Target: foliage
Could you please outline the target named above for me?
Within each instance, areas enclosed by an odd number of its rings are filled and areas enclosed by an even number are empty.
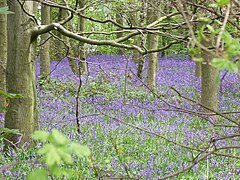
[[[79,78],[74,77],[63,68],[69,66],[61,62],[62,66],[58,66],[55,74],[51,73],[51,77],[47,82],[40,81],[42,89],[38,91],[39,112],[41,128],[47,131],[38,131],[32,136],[44,144],[37,152],[41,160],[46,164],[47,168],[38,168],[28,175],[28,179],[47,179],[49,175],[53,178],[92,179],[108,177],[116,177],[129,179],[134,178],[157,179],[183,168],[198,159],[204,152],[212,138],[222,136],[223,140],[213,144],[215,148],[224,147],[230,148],[220,152],[227,156],[221,156],[217,154],[210,156],[206,160],[196,164],[192,169],[177,177],[180,179],[190,179],[194,177],[200,179],[232,179],[237,178],[239,171],[239,159],[228,157],[228,153],[233,156],[239,156],[238,149],[231,149],[231,147],[239,147],[239,142],[232,139],[223,139],[233,133],[237,132],[225,118],[220,118],[220,122],[224,125],[215,126],[207,121],[211,115],[198,116],[202,112],[193,110],[199,109],[198,103],[190,103],[173,93],[167,88],[174,86],[183,94],[197,101],[199,97],[199,80],[193,76],[193,63],[189,61],[168,60],[160,59],[161,64],[157,76],[157,85],[155,93],[159,94],[163,92],[167,95],[162,99],[157,97],[150,92],[135,78],[130,78],[126,80],[125,73],[128,69],[121,70],[126,62],[124,58],[117,58],[113,61],[104,55],[96,60],[89,59],[90,73],[89,77],[84,77],[79,97],[80,109],[75,109],[76,97],[76,90],[79,85]],[[226,50],[222,57],[213,59],[212,64],[220,69],[227,69],[232,72],[238,72],[239,61],[233,61],[235,57],[239,55],[239,39],[233,37],[231,31],[226,31],[222,37],[226,45]],[[237,75],[228,73],[223,83],[223,94],[219,95],[221,111],[238,111],[239,87],[239,80]],[[123,4],[122,8],[126,8],[123,0],[121,2],[101,3],[96,9],[90,8],[86,10],[88,16],[101,20],[113,18],[117,11],[113,8],[114,4]],[[197,31],[197,41],[206,40],[206,30],[214,38],[221,30],[212,26],[210,17],[198,17],[201,21],[207,23]],[[87,31],[95,30],[98,34],[105,30],[109,32],[116,30],[115,26],[104,23],[97,25],[88,20],[87,25]],[[90,155],[89,149],[85,146],[80,145],[69,140],[67,135],[73,140],[88,144],[92,151],[91,162],[83,163],[82,158]],[[230,0],[217,0],[215,4],[210,5],[217,10],[227,5]],[[77,134],[74,110],[79,110],[81,134]],[[115,49],[102,46],[97,48],[98,53],[115,53]],[[93,33],[88,37],[102,40],[115,38],[115,35],[105,36],[99,36]],[[178,28],[170,30],[168,34],[180,35],[184,34],[185,28]],[[173,25],[181,23],[182,17],[177,17],[166,21]],[[12,171],[24,170],[31,171],[27,164],[21,164]],[[196,56],[200,53],[202,49],[198,48],[189,50]],[[226,112],[228,116],[236,120],[238,114]],[[178,52],[185,48],[176,45],[172,50]],[[58,130],[53,129],[52,133],[48,133],[52,128],[63,129],[66,135],[61,134]],[[131,71],[137,68],[129,62]],[[1,157],[2,164],[10,160]],[[173,104],[175,108],[170,108],[169,104]],[[98,64],[101,68],[95,67],[94,64]],[[3,129],[7,134],[9,129]],[[171,141],[177,142],[181,147]],[[197,61],[203,61],[199,57]],[[196,149],[200,149],[200,155]],[[25,153],[25,159],[29,158]],[[100,113],[109,115],[99,115]],[[73,155],[78,157],[73,159]],[[15,173],[13,177],[18,177]]]
[[[22,135],[20,134],[18,129],[12,129],[0,127],[0,141],[1,141],[6,137],[11,134]]]
[[[87,147],[74,142],[72,142],[64,135],[60,133],[57,129],[53,129],[51,134],[47,132],[43,131],[35,131],[33,135],[34,139],[44,143],[42,147],[36,152],[39,154],[45,155],[41,159],[46,163],[48,171],[43,169],[36,169],[28,175],[27,179],[31,180],[36,179],[36,177],[43,180],[48,179],[48,175],[58,177],[64,177],[71,178],[73,172],[70,170],[61,167],[63,163],[67,164],[71,164],[73,163],[72,156],[73,155],[83,158],[88,156],[90,155],[90,151]]]
[[[0,141],[4,140],[2,139],[4,138],[11,134],[15,134],[20,135],[19,130],[17,129],[12,129],[0,127]],[[0,90],[0,97],[3,97],[8,100],[9,99],[18,98],[22,98],[23,96],[19,94],[9,93],[7,93],[2,90]],[[7,107],[1,106],[0,107],[0,111],[7,110]]]
[[[213,58],[211,62],[213,66],[214,66],[220,70],[226,69],[230,72],[232,72],[237,73],[240,66],[238,58],[239,58],[240,54],[240,38],[233,38],[232,33],[232,32],[225,30],[226,31],[222,33],[221,39],[224,43],[225,48],[224,51],[222,51],[220,56],[218,57]],[[199,42],[204,41],[211,42],[209,41],[215,40],[219,33],[221,29],[208,24],[205,24],[201,26],[197,32],[197,39]],[[194,61],[198,62],[202,62],[204,61],[202,57],[201,56],[201,48],[197,46],[193,48],[189,48],[189,52],[193,57]],[[222,22],[215,21],[214,20],[215,26],[223,25],[220,23]],[[219,1],[219,3],[225,6],[226,1]],[[210,39],[206,35],[209,31],[211,35]],[[230,28],[227,29],[231,30]]]
[[[14,14],[14,12],[9,11],[8,12],[9,8],[8,6],[4,7],[0,7],[0,14]]]
[[[72,153],[68,151],[69,144],[65,146],[60,143],[66,141],[56,133],[39,133],[41,144],[36,145],[46,154],[39,154],[37,149],[19,150],[7,157],[0,156],[0,164],[10,164],[15,161],[19,163],[3,173],[6,178],[13,178],[26,179],[26,172],[29,179],[44,178],[51,176],[57,179],[68,177],[63,173],[58,177],[53,175],[47,164],[46,168],[42,163],[46,164],[48,156],[56,150],[54,157],[55,164],[60,161],[58,169],[69,172],[70,179],[96,179],[100,177],[129,178],[156,179],[186,166],[197,153],[193,150],[188,150],[169,143],[158,137],[117,122],[113,118],[105,116],[91,116],[91,114],[102,113],[111,114],[128,123],[177,141],[187,145],[193,145],[197,147],[204,147],[215,133],[226,136],[233,132],[232,128],[221,129],[221,127],[214,127],[199,117],[175,111],[161,110],[167,108],[161,101],[140,85],[134,77],[125,80],[125,69],[122,69],[127,60],[120,56],[110,56],[102,55],[89,58],[89,78],[82,77],[83,83],[80,94],[80,108],[79,112],[82,134],[78,134],[76,130],[75,116],[74,111],[76,91],[79,80],[72,74],[66,61],[62,61],[51,75],[48,82],[44,83],[42,90],[38,89],[39,117],[41,129],[49,132],[54,128],[61,129],[63,133],[73,141],[85,144],[91,149],[91,160],[86,161]],[[193,106],[183,101],[175,94],[170,92],[168,87],[173,86],[186,95],[197,100],[199,99],[199,79],[194,77],[194,62],[187,60],[160,59],[157,74],[157,94],[167,94],[164,99],[181,107],[189,108]],[[198,179],[216,178],[237,179],[238,160],[213,155],[209,157],[209,161],[204,161],[195,166],[190,170],[177,177],[180,179],[190,179],[194,176]],[[223,93],[220,97],[220,106],[222,110],[237,111],[240,85],[238,76],[228,73],[223,82]],[[219,145],[232,144],[230,140],[219,142]],[[228,150],[233,155],[239,155],[238,150]],[[129,61],[129,69],[134,69],[135,65]],[[94,101],[89,97],[87,92],[92,93]],[[69,154],[73,163],[68,164]],[[35,164],[28,165],[30,159]],[[126,81],[126,93],[123,88]],[[124,95],[127,103],[123,104]],[[66,160],[61,156],[66,153]],[[102,104],[102,97],[106,98]],[[95,89],[95,94],[91,88]],[[233,115],[237,119],[237,114]],[[222,153],[229,152],[223,150]]]
[[[17,99],[22,98],[24,97],[20,94],[8,93],[7,93],[2,90],[0,90],[0,98],[1,96],[8,100],[8,99],[19,98]],[[0,111],[7,110],[7,107],[3,106],[0,106]]]
[[[214,66],[221,70],[223,69],[227,69],[229,72],[233,72],[237,73],[240,66],[239,62],[233,62],[234,58],[240,56],[240,38],[233,38],[230,33],[226,32],[224,32],[222,38],[225,43],[226,47],[226,49],[225,53],[222,57],[218,58],[214,58],[212,61],[213,66]]]
[[[5,93],[4,91],[0,90],[0,96],[4,96],[2,97],[9,99],[18,98],[22,98],[23,96],[19,94],[9,93]]]

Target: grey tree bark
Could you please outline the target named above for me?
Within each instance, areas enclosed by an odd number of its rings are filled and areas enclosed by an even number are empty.
[[[0,14],[0,49],[0,91],[1,89],[4,93],[6,90],[6,84],[5,73],[6,69],[7,55],[7,15],[5,14]],[[5,98],[2,96],[0,96],[0,106],[5,106]],[[5,0],[1,0],[0,3],[0,7],[6,7],[7,5],[7,1]],[[1,111],[0,109],[0,113],[2,113]]]
[[[218,109],[218,94],[219,84],[217,80],[218,76],[219,76],[218,71],[216,68],[211,65],[210,64],[211,61],[213,57],[209,52],[203,51],[202,54],[203,60],[204,58],[204,63],[202,63],[201,68],[201,103],[211,109],[217,111]],[[205,112],[212,112],[210,111],[205,109]],[[214,120],[217,121],[217,119],[218,118],[214,117]]]
[[[81,74],[85,74],[87,73],[87,69],[86,54],[86,50],[85,43],[80,43],[79,50],[79,60],[80,70]],[[79,32],[83,32],[85,29],[85,19],[83,17],[79,17]],[[79,8],[84,8],[85,4],[85,0],[81,0],[80,2],[79,0]],[[84,14],[84,12],[81,13]]]
[[[77,74],[78,72],[78,68],[76,62],[74,50],[75,49],[71,48],[70,40],[67,36],[63,36],[61,35],[59,36],[63,38],[62,39],[65,43],[65,45],[62,43],[63,48],[67,53],[67,48],[68,47],[69,48],[68,57],[68,61],[71,69],[74,74]],[[69,14],[67,10],[62,9],[60,12],[60,20],[62,20],[66,19],[69,15]],[[69,23],[67,23],[64,26],[67,30],[69,26]],[[65,1],[64,0],[61,2],[65,4]],[[66,47],[66,46],[66,45],[68,46]]]
[[[36,40],[32,39],[32,30],[35,25],[33,19],[24,13],[21,7],[17,1],[8,1],[8,5],[11,11],[15,13],[14,15],[8,15],[8,42],[7,65],[6,72],[7,92],[12,93],[21,94],[23,98],[16,99],[12,99],[9,101],[8,110],[5,115],[5,122],[4,127],[12,129],[19,129],[22,134],[22,137],[19,145],[27,144],[26,143],[31,141],[31,135],[34,130],[38,128],[38,123],[36,107],[36,91],[35,72],[35,68]],[[33,13],[34,9],[33,8],[34,3],[31,1],[25,1],[24,7],[28,12]],[[15,135],[12,135],[6,138],[13,143],[17,143],[19,137]],[[6,147],[10,146],[12,145],[5,141]]]
[[[43,79],[47,78],[50,73],[50,43],[48,39],[49,37],[48,33],[41,35],[41,44],[42,44],[40,52],[40,74]],[[48,6],[42,5],[41,8],[41,23],[42,25],[46,25],[50,23],[50,7]]]
[[[133,12],[135,13],[130,14],[130,21],[133,26],[138,26],[140,24],[139,20],[139,16],[138,12]],[[132,59],[135,64],[138,64],[141,54],[136,50],[133,50],[132,55]],[[139,46],[140,46],[140,42],[141,38],[139,35],[135,35],[133,39],[134,39],[134,45]]]
[[[156,85],[156,72],[158,61],[158,53],[156,52],[152,53],[150,53],[148,57],[148,64],[147,79],[147,83],[149,86],[150,87],[154,88]],[[148,4],[149,5],[148,9],[147,20],[148,18],[148,23],[151,23],[155,21],[159,18],[160,14],[160,0],[150,0]],[[158,49],[159,37],[156,31],[156,34],[152,33],[148,34],[148,46],[149,50]]]
[[[146,20],[147,3],[147,0],[142,0],[142,5],[140,15],[140,26],[143,27]],[[141,54],[138,61],[137,75],[141,80],[143,77],[144,63],[145,59],[143,55]],[[141,47],[143,48],[145,45],[145,36],[143,35],[141,35],[140,44]]]
[[[201,74],[202,69],[201,71],[202,67],[202,66],[201,62],[196,62],[195,65],[195,76],[197,77],[201,77],[201,76],[202,72]]]
[[[121,25],[123,25],[123,19],[121,15],[119,14],[121,13],[117,13],[116,16],[116,22]],[[123,37],[123,32],[120,32],[116,34],[116,38],[120,38]],[[123,50],[121,49],[119,49],[118,52],[118,54],[123,54]],[[120,31],[123,29],[118,28],[120,29],[116,29]]]

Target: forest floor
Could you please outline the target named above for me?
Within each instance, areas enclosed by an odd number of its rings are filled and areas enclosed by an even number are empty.
[[[72,166],[67,167],[75,171],[74,179],[94,179],[112,177],[112,178],[159,179],[165,176],[183,169],[196,163],[191,169],[179,174],[177,179],[239,179],[240,167],[240,159],[227,157],[218,154],[227,154],[240,157],[240,148],[227,148],[240,146],[239,139],[233,138],[218,140],[212,147],[208,146],[212,138],[217,138],[235,134],[239,129],[233,127],[215,126],[209,122],[213,120],[210,114],[201,114],[199,105],[194,102],[200,99],[200,78],[194,77],[195,63],[189,59],[169,58],[159,58],[159,65],[156,77],[156,89],[152,91],[146,86],[145,81],[139,80],[136,76],[136,67],[127,56],[95,55],[88,58],[88,75],[76,76],[71,71],[67,59],[63,59],[60,63],[54,61],[50,64],[52,71],[47,83],[39,80],[37,92],[40,126],[42,130],[50,131],[54,128],[58,129],[72,140],[88,146],[91,150],[91,162],[76,158]],[[224,112],[240,112],[240,75],[227,73],[223,70],[220,74],[221,86],[219,93],[219,111]],[[14,160],[21,161],[25,159],[34,158],[36,154],[34,148],[32,150],[15,152],[11,158],[5,158],[1,156],[0,163],[8,163]],[[24,177],[33,168],[29,165],[19,164],[5,173],[9,177]],[[198,162],[203,155],[210,151],[210,148],[222,149]],[[220,124],[232,126],[231,122],[223,117],[219,117]],[[237,120],[239,113],[229,113],[227,117]],[[39,62],[37,68],[37,75],[39,78]],[[77,120],[80,124],[79,128],[80,134],[78,131]],[[80,115],[76,119],[76,112]],[[78,92],[80,82],[81,82],[80,91]],[[40,90],[39,83],[43,84]],[[146,69],[143,76],[146,77]],[[77,107],[76,98],[79,102]],[[183,96],[188,98],[179,97]]]

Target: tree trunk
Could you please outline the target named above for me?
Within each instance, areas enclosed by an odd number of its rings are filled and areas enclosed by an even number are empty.
[[[158,53],[156,52],[152,53],[150,53],[148,57],[148,64],[147,79],[147,83],[149,86],[150,87],[154,88],[156,84],[156,70],[158,62]],[[159,18],[160,14],[155,8],[158,7],[157,9],[159,10],[160,4],[159,0],[151,0],[150,3],[150,5],[155,5],[155,7],[152,7],[148,8],[148,14],[147,18],[149,21],[147,22],[151,23],[155,21]],[[149,35],[148,33],[148,46],[149,50],[157,49],[158,47],[159,38],[158,34],[154,34],[150,33]]]
[[[13,11],[15,14],[8,16],[8,52],[6,74],[7,92],[11,93],[20,94],[23,96],[17,99],[12,99],[9,101],[8,110],[5,115],[5,122],[4,127],[12,129],[19,129],[22,134],[22,137],[19,145],[28,145],[31,141],[31,136],[34,130],[38,128],[37,118],[36,103],[36,92],[35,71],[36,49],[36,40],[33,41],[31,35],[34,24],[33,20],[27,14],[23,12],[18,2],[16,1],[8,1],[8,6],[10,7],[10,11]],[[24,7],[26,11],[33,14],[33,1],[25,1]],[[17,143],[19,138],[17,135],[12,135],[6,138],[13,143]],[[11,144],[5,141],[6,147],[11,146]]]
[[[119,14],[121,13],[117,13],[116,16],[116,22],[121,25],[123,25],[123,19],[121,15]],[[116,38],[121,38],[123,36],[123,32],[120,32],[116,34]],[[123,50],[119,48],[118,53],[119,54],[123,54]],[[123,29],[119,28],[116,30],[120,31]]]
[[[49,42],[51,43],[50,46],[51,51],[50,55],[50,59],[52,60],[61,61],[65,55],[66,51],[66,47],[64,43],[63,42],[64,39],[62,38],[64,37],[60,32],[56,31],[52,31],[52,33],[57,37],[55,37]],[[59,22],[63,20],[63,13],[64,15],[63,9],[59,8],[58,12],[57,17],[53,17],[52,14],[54,14],[54,9],[56,8],[50,8],[51,14],[50,12],[51,18],[50,22]],[[64,3],[64,1],[61,2]]]
[[[195,65],[195,76],[197,77],[201,77],[201,71],[202,67],[201,69],[202,65],[201,62],[196,62]]]
[[[86,51],[85,44],[80,42],[79,51],[79,58],[80,70],[81,74],[86,74],[87,72],[87,68],[86,55]],[[79,17],[79,32],[83,32],[85,29],[85,19],[83,17]],[[81,0],[80,2],[79,0],[79,9],[84,8],[85,4],[85,0]],[[84,13],[83,11],[82,13]]]
[[[1,89],[4,93],[6,90],[6,84],[5,73],[6,69],[7,55],[7,15],[5,14],[0,14],[0,49],[0,91]],[[5,98],[2,96],[0,96],[0,107],[3,106],[1,107],[5,106]],[[7,5],[7,1],[5,0],[1,0],[0,3],[0,7],[6,7]],[[0,111],[0,113],[3,113],[1,110]]]
[[[140,15],[140,22],[141,20],[140,25],[141,27],[145,27],[144,26],[146,19],[147,2],[146,0],[142,0],[142,5]],[[143,55],[140,55],[138,62],[137,75],[141,80],[143,77],[144,64],[145,58],[144,59]],[[141,35],[140,46],[143,48],[145,45],[145,36],[143,35]]]
[[[130,14],[130,21],[133,26],[138,26],[140,24],[139,21],[139,17],[137,12],[133,12],[135,13]],[[135,64],[138,64],[139,62],[140,56],[141,56],[139,52],[137,50],[133,50],[132,59]],[[135,36],[134,37],[134,45],[139,46],[140,46],[140,37],[141,36],[137,35]]]
[[[68,57],[68,61],[71,69],[74,74],[77,74],[78,72],[78,68],[76,63],[74,50],[75,49],[71,48],[70,39],[66,36],[62,36],[61,34],[62,38],[62,39],[69,48]],[[60,20],[63,20],[67,18],[69,14],[67,10],[62,9],[60,13]],[[69,26],[69,25],[67,22],[64,26],[67,30]],[[65,4],[65,1],[64,0],[61,2]],[[67,53],[67,51],[66,47],[64,48],[62,49],[65,49]]]
[[[50,43],[48,39],[49,37],[48,33],[41,35],[41,44],[42,44],[40,52],[40,72],[41,78],[47,78],[50,73],[50,52],[49,54],[50,47]],[[41,8],[41,23],[42,25],[46,25],[50,23],[50,7],[48,6],[42,5]]]
[[[201,80],[201,103],[211,109],[216,111],[217,109],[218,111],[218,91],[219,85],[217,81],[218,75],[219,77],[218,70],[214,67],[212,66],[208,63],[206,62],[211,62],[211,61],[213,57],[209,52],[203,52],[202,54],[202,58],[203,56],[205,62],[201,65],[201,75],[202,73]],[[210,112],[212,111],[206,110],[204,111],[206,112]],[[214,117],[214,120],[217,121],[216,117]]]

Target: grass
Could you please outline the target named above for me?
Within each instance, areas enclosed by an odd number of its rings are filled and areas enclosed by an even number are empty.
[[[129,70],[125,68],[127,61],[123,56],[109,56],[103,55],[88,58],[90,75],[82,77],[83,85],[79,94],[80,104],[79,110],[82,135],[78,134],[75,115],[76,94],[79,81],[78,77],[71,73],[66,59],[58,66],[42,89],[38,89],[38,94],[39,117],[41,129],[48,131],[56,127],[72,140],[86,145],[91,149],[92,155],[90,159],[75,159],[72,165],[62,165],[75,171],[73,179],[96,179],[100,177],[121,177],[147,179],[157,179],[187,166],[198,153],[196,150],[186,149],[163,139],[162,136],[185,146],[196,148],[204,148],[209,142],[212,136],[236,133],[236,129],[228,128],[214,127],[206,121],[194,115],[175,111],[170,108],[144,87],[141,83],[131,72],[136,70],[135,65],[128,61]],[[161,59],[158,71],[156,93],[161,94],[164,100],[181,107],[195,109],[193,105],[179,98],[169,87],[173,86],[183,94],[195,100],[199,99],[200,80],[194,76],[194,63],[188,60],[181,60]],[[239,179],[240,160],[216,155],[211,155],[206,159],[197,164],[190,170],[180,174],[176,179]],[[8,164],[14,161],[22,161],[13,167],[9,166],[9,171],[5,173],[6,179],[24,179],[33,168],[40,165],[36,163],[25,163],[36,158],[36,147],[28,150],[20,150],[14,152],[8,157],[0,156],[2,164]],[[230,111],[239,111],[239,98],[240,81],[238,76],[229,74],[223,84],[223,94],[219,95],[220,109]],[[239,139],[221,140],[216,146],[228,145],[239,146]],[[240,156],[239,148],[220,151],[224,153]],[[232,118],[237,118],[238,114],[232,114]],[[132,76],[125,77],[126,71]],[[121,120],[129,124],[122,123],[117,120]],[[53,61],[52,68],[57,64]],[[133,128],[132,125],[143,129]],[[108,115],[95,115],[101,113]],[[226,123],[225,119],[221,120]]]

